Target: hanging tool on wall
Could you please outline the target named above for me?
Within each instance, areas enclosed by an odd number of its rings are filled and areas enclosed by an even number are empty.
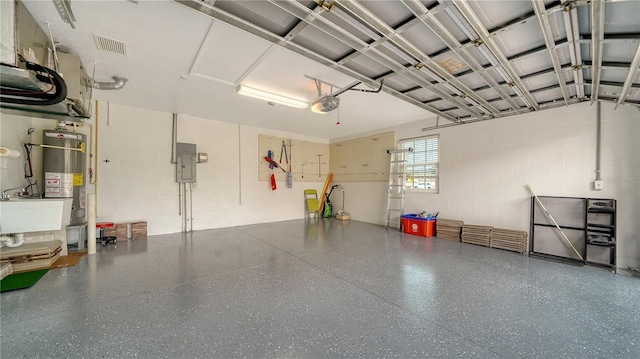
[[[289,140],[289,158],[288,163],[289,165],[287,177],[287,184],[288,188],[293,188],[293,183],[292,164],[292,155],[291,144],[291,140]]]
[[[287,173],[287,171],[280,166],[279,166],[277,162],[275,162],[272,158],[266,157],[265,156],[265,160],[269,162],[270,164],[270,168],[274,168],[273,167],[281,169],[284,173]]]
[[[270,159],[269,168],[272,169],[274,168],[272,161],[273,157],[273,152],[270,150],[268,150],[267,155],[268,158]]]
[[[318,177],[321,177],[321,156],[322,156],[321,154],[317,154],[318,158],[318,165],[319,173]]]
[[[289,160],[287,150],[287,148],[284,140],[283,139],[281,147],[281,151],[280,155],[279,164],[282,165],[282,161],[283,153],[284,153],[286,163],[289,164]]]
[[[273,191],[277,189],[276,179],[275,176],[276,175],[272,173],[270,179],[272,192]]]
[[[577,250],[562,230],[561,228],[543,204],[538,197],[533,191],[530,185],[527,184],[526,187],[527,189],[535,199],[538,204],[548,217],[553,223],[560,233],[564,239],[569,245],[581,260],[584,260],[582,256]]]

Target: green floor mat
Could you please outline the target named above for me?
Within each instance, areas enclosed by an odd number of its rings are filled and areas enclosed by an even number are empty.
[[[40,270],[28,272],[12,274],[6,277],[0,281],[0,292],[4,292],[21,289],[28,288],[35,284],[39,279],[47,273],[49,269],[43,269],[45,270]]]

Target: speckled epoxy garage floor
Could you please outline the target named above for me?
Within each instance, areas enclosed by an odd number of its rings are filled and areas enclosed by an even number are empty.
[[[640,280],[589,267],[579,267],[532,258],[504,251],[432,238],[427,239],[356,221],[292,221],[160,236],[98,248],[98,254],[85,257],[77,267],[49,271],[33,288],[1,294],[1,358],[141,357],[148,358],[300,358],[346,357],[351,358],[407,357],[470,358],[640,358]]]

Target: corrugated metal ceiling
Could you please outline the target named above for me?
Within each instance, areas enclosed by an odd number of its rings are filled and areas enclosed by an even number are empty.
[[[383,82],[383,90],[454,122],[462,122],[506,116],[579,102],[601,100],[640,107],[640,84],[638,78],[640,63],[640,1],[485,1],[451,0],[353,1],[338,0],[298,1],[294,0],[246,1],[219,1],[173,0],[197,11],[237,27],[338,70],[371,87]]]

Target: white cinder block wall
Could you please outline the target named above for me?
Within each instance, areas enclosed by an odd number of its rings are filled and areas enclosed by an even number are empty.
[[[23,166],[25,160],[25,156],[23,147],[23,143],[30,142],[27,133],[28,129],[32,127],[32,123],[30,118],[23,118],[16,116],[2,114],[0,118],[1,125],[0,128],[0,146],[20,151],[20,157],[16,158],[0,157],[0,188],[3,190],[25,185]]]
[[[396,140],[434,133],[440,134],[441,154],[441,189],[439,194],[408,193],[405,212],[439,211],[442,218],[458,218],[470,223],[529,230],[530,198],[524,186],[529,183],[539,195],[616,198],[618,202],[618,267],[640,267],[640,113],[634,107],[622,106],[614,111],[612,104],[602,103],[602,176],[605,186],[603,191],[592,190],[592,183],[595,177],[596,108],[586,103],[541,112],[424,132],[420,130],[436,122],[429,120],[382,131],[396,130]],[[178,190],[175,181],[175,165],[170,163],[172,114],[145,110],[100,102],[100,123],[98,163],[98,220],[121,222],[147,219],[150,234],[179,232],[182,224],[178,212]],[[198,182],[194,191],[194,230],[300,218],[303,214],[302,190],[306,188],[322,189],[321,182],[295,183],[292,191],[282,183],[277,191],[271,192],[268,183],[257,181],[258,160],[257,140],[260,133],[326,143],[326,140],[180,115],[178,141],[196,143],[198,151],[209,153],[209,163],[198,165]],[[386,202],[386,184],[382,182],[345,182],[345,209],[356,220],[384,225]],[[2,114],[0,145],[18,149],[27,139],[26,132],[29,127],[53,127],[55,122]],[[22,158],[18,161],[1,159],[0,184],[3,189],[23,185]],[[331,196],[335,208],[341,208],[343,202],[339,192]]]
[[[596,106],[585,103],[551,110],[460,126],[422,132],[421,128],[429,126],[421,122],[396,129],[396,140],[430,134],[440,134],[440,160],[441,186],[439,194],[408,193],[405,212],[410,213],[439,211],[441,218],[461,219],[468,223],[524,230],[529,230],[530,218],[530,196],[524,185],[530,184],[538,195],[613,198],[618,199],[618,268],[640,267],[640,140],[640,112],[631,106],[620,106],[615,112],[612,104],[602,103],[602,177],[605,187],[601,192],[594,189],[596,154]],[[376,214],[369,213],[369,218],[379,218],[386,208],[382,205]],[[364,197],[354,198],[355,202],[364,201]]]
[[[149,235],[180,232],[182,224],[179,214],[178,185],[175,181],[175,164],[171,164],[171,144],[172,114],[113,104],[100,103],[99,129],[98,212],[99,221],[127,222],[144,220],[148,222]],[[293,189],[287,188],[286,183],[278,183],[277,191],[271,191],[269,183],[258,181],[258,134],[265,134],[324,143],[328,140],[198,118],[180,114],[178,118],[178,142],[196,143],[198,152],[208,153],[208,162],[197,164],[197,181],[193,194],[193,230],[304,218],[303,189],[310,188],[321,190],[323,182],[294,182]]]

